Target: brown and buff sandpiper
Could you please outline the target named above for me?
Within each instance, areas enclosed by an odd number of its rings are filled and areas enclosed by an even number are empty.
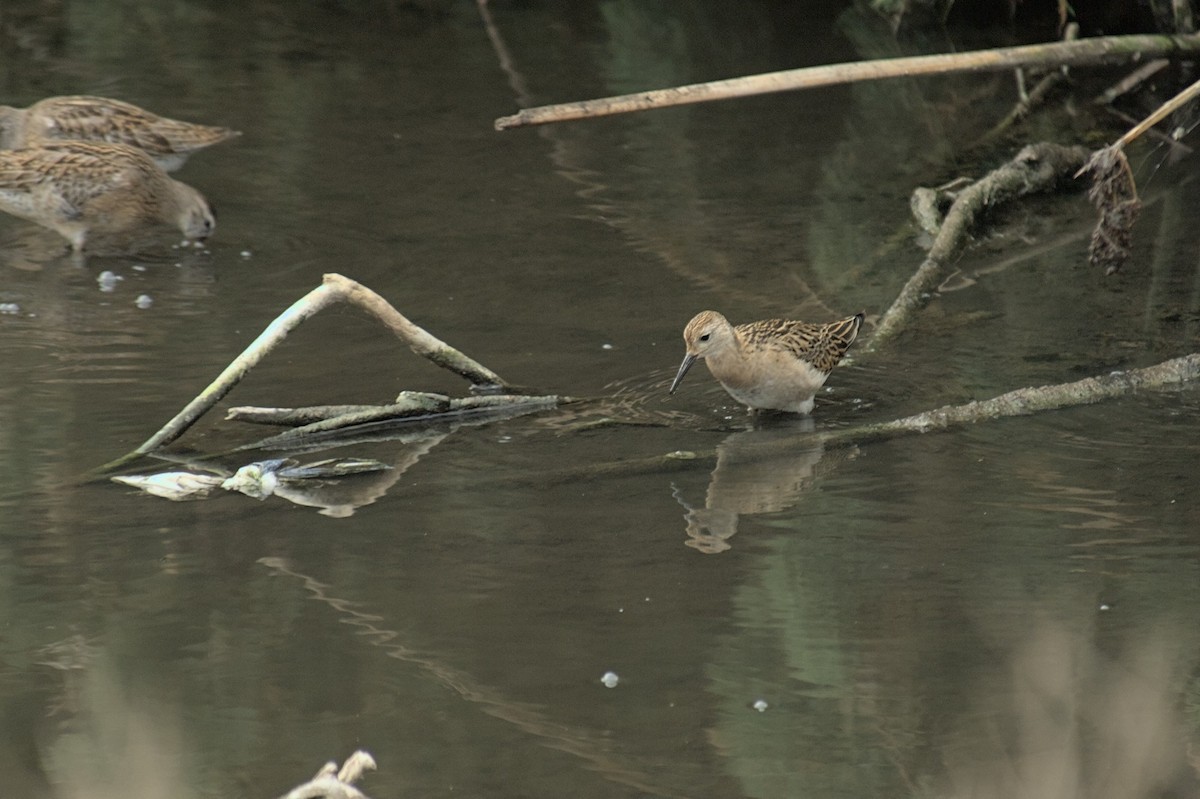
[[[0,151],[0,210],[57,231],[69,241],[76,252],[82,251],[90,235],[127,236],[157,223],[178,228],[190,240],[202,240],[212,233],[216,221],[210,206],[200,191],[169,177],[144,151],[122,144],[76,141],[63,141],[18,150]]]
[[[766,409],[805,414],[812,412],[815,395],[856,338],[864,318],[862,313],[826,324],[776,319],[765,320],[734,326],[719,312],[708,310],[696,315],[684,329],[686,353],[670,389],[673,394],[696,359],[703,359],[712,374],[732,397],[752,409]]]
[[[129,145],[145,151],[166,171],[175,171],[196,151],[241,135],[239,130],[193,123],[162,117],[130,103],[102,97],[77,95],[46,98],[24,109],[0,105],[0,149],[21,149],[49,142],[67,140],[98,141]]]

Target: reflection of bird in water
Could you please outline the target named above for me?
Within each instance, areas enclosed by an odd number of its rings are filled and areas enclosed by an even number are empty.
[[[690,321],[684,331],[686,353],[670,389],[672,394],[696,360],[703,358],[711,372],[732,397],[753,409],[770,409],[807,414],[814,407],[814,396],[855,339],[863,321],[862,313],[832,323],[820,324],[774,319],[733,326],[721,314],[714,311],[703,311]]]
[[[298,505],[319,508],[319,513],[335,518],[345,518],[350,516],[359,508],[373,503],[386,494],[405,472],[449,435],[448,433],[436,433],[421,437],[413,437],[397,455],[387,470],[355,475],[350,479],[322,481],[296,481],[282,482],[274,488],[274,495]]]
[[[0,149],[20,149],[60,140],[83,140],[123,144],[143,150],[164,170],[173,171],[181,167],[192,153],[242,134],[228,128],[197,124],[161,117],[137,106],[117,100],[91,96],[62,96],[43,99],[24,110],[0,105]]]
[[[678,490],[674,492],[676,499],[687,508],[687,545],[707,554],[714,554],[732,548],[728,541],[736,532],[740,515],[779,512],[792,507],[811,483],[815,468],[825,453],[820,439],[807,437],[812,428],[812,419],[804,419],[802,425],[791,425],[785,428],[764,428],[745,431],[729,435],[717,448],[717,463],[711,474],[703,508],[692,508],[683,501]]]
[[[176,227],[189,239],[202,240],[212,233],[216,220],[206,199],[194,188],[169,177],[141,150],[120,144],[77,141],[49,143],[33,148],[0,152],[0,210],[51,229],[68,239],[76,252],[81,251],[90,237],[128,237],[156,223]]]
[[[576,431],[615,426],[638,426],[664,428],[693,428],[712,427],[712,418],[702,418],[685,410],[661,408],[664,401],[661,391],[669,382],[671,374],[657,370],[651,374],[632,375],[607,383],[603,388],[603,395],[589,400],[575,400],[561,404],[551,413],[541,414],[533,420],[533,426],[540,429],[551,429],[559,432]]]

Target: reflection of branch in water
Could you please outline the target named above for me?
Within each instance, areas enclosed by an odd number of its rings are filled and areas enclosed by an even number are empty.
[[[640,120],[638,131],[650,131],[652,135],[623,152],[623,160],[646,150],[653,160],[654,192],[671,192],[648,208],[630,208],[627,203],[612,197],[608,168],[600,171],[583,166],[596,156],[595,148],[583,146],[560,126],[540,126],[538,134],[552,144],[550,158],[561,177],[579,187],[576,194],[600,214],[600,220],[625,234],[637,244],[658,256],[670,269],[696,285],[720,294],[724,301],[762,307],[775,307],[790,316],[833,317],[842,311],[830,308],[795,270],[781,270],[778,277],[789,284],[785,287],[771,281],[745,281],[741,273],[742,261],[729,257],[730,242],[713,240],[714,223],[704,208],[697,166],[679,117],[657,117]],[[519,108],[532,105],[532,94],[488,7],[488,0],[477,0],[479,11],[500,66],[514,92]],[[644,63],[638,73],[650,72],[670,56],[660,48],[632,47],[642,58],[658,59],[649,69]],[[641,13],[634,5],[626,5],[622,12],[631,15]],[[628,31],[635,26],[627,25],[622,35],[637,35]],[[620,35],[609,31],[612,39]],[[662,179],[667,174],[675,180]]]
[[[274,495],[298,505],[317,508],[321,514],[335,518],[344,518],[353,514],[357,508],[373,503],[388,492],[404,473],[451,433],[425,430],[402,437],[404,446],[389,465],[373,459],[347,458],[331,458],[304,464],[290,458],[266,459],[243,465],[234,472],[206,461],[191,460],[186,464],[195,471],[169,471],[146,475],[121,475],[110,478],[115,482],[133,487],[152,495],[175,501],[203,500],[211,497],[218,488],[247,495],[260,501]]]
[[[368,475],[356,475],[351,479],[311,483],[299,482],[277,484],[273,494],[298,505],[320,508],[319,513],[335,518],[347,518],[359,508],[374,503],[391,489],[405,472],[449,435],[439,434],[411,443],[403,452],[390,469]]]
[[[811,483],[817,464],[821,462],[825,450],[819,437],[812,437],[797,445],[795,441],[795,430],[762,428],[731,434],[716,448],[716,466],[711,473],[704,507],[692,508],[684,501],[680,490],[674,489],[673,496],[686,508],[687,536],[686,545],[707,554],[713,554],[730,549],[729,539],[735,535],[740,515],[774,513],[792,507]],[[781,451],[774,445],[783,438],[792,445]],[[811,418],[802,420],[811,432]],[[764,445],[772,445],[770,450],[764,453]]]
[[[330,606],[343,616],[342,621],[359,629],[361,634],[373,645],[383,648],[389,656],[419,667],[466,700],[480,706],[483,711],[543,740],[547,746],[582,759],[598,772],[614,782],[660,797],[680,797],[671,790],[654,785],[650,775],[636,771],[620,763],[610,751],[611,742],[568,725],[549,720],[534,706],[514,701],[501,696],[496,690],[480,684],[472,677],[430,656],[420,654],[400,641],[400,633],[380,627],[383,617],[356,610],[353,602],[333,596],[328,591],[329,587],[307,575],[292,570],[282,558],[266,557],[257,561],[278,573],[300,579],[314,598]]]
[[[1067,529],[1096,531],[1099,536],[1108,531],[1121,531],[1121,538],[1129,542],[1138,541],[1144,543],[1156,535],[1157,527],[1149,516],[1135,516],[1125,511],[1125,505],[1117,496],[1117,488],[1094,489],[1072,484],[1067,476],[1055,470],[1018,468],[1015,475],[1026,479],[1030,498],[1042,501],[1021,501],[1010,506],[1063,517],[1060,528]],[[1113,538],[1102,537],[1073,543],[1072,547],[1085,548],[1101,543],[1113,543]]]
[[[516,102],[519,107],[527,107],[532,104],[532,97],[524,77],[515,66],[510,52],[494,21],[489,6],[489,0],[476,0],[479,12],[489,39],[496,54],[500,67],[505,74],[516,98]]]
[[[1068,383],[1017,389],[989,399],[943,407],[895,420],[813,433],[825,448],[846,447],[888,440],[902,436],[944,431],[971,424],[1090,404],[1131,395],[1144,390],[1167,391],[1196,382],[1200,377],[1200,352],[1146,367],[1115,372]],[[641,474],[661,474],[694,469],[700,463],[717,459],[714,451],[676,451],[660,455],[592,464],[545,473],[523,475],[520,481],[544,485],[610,477],[625,477]],[[810,436],[799,435],[763,446],[762,456],[776,450],[782,452],[808,441]]]

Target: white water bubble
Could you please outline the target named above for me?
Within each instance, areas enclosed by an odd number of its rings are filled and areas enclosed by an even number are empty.
[[[144,310],[150,308],[153,304],[153,300],[151,296],[147,294],[140,294],[135,301],[135,306],[140,309]]]
[[[112,292],[116,286],[123,278],[108,269],[99,274],[96,279],[101,292]]]
[[[601,683],[608,688],[613,688],[617,686],[619,682],[619,677],[614,671],[606,671],[601,679]]]
[[[765,700],[760,698],[755,701],[752,706],[756,711],[761,712],[765,712],[769,708],[769,704]]]

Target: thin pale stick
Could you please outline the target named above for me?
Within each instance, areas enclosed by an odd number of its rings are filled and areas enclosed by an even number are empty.
[[[1160,121],[1200,94],[1200,79],[1162,105],[1114,143],[1111,147],[1120,149],[1137,138]]]
[[[1102,105],[1109,105],[1114,100],[1133,89],[1163,69],[1169,66],[1170,62],[1166,59],[1155,59],[1142,65],[1094,99],[1094,103]]]
[[[1122,63],[1134,60],[1200,52],[1200,33],[1177,36],[1147,35],[1102,37],[951,54],[942,54],[825,65],[742,77],[590,100],[531,108],[494,120],[498,130],[689,104],[879,79],[964,72],[998,71],[1020,67],[1050,67]]]

